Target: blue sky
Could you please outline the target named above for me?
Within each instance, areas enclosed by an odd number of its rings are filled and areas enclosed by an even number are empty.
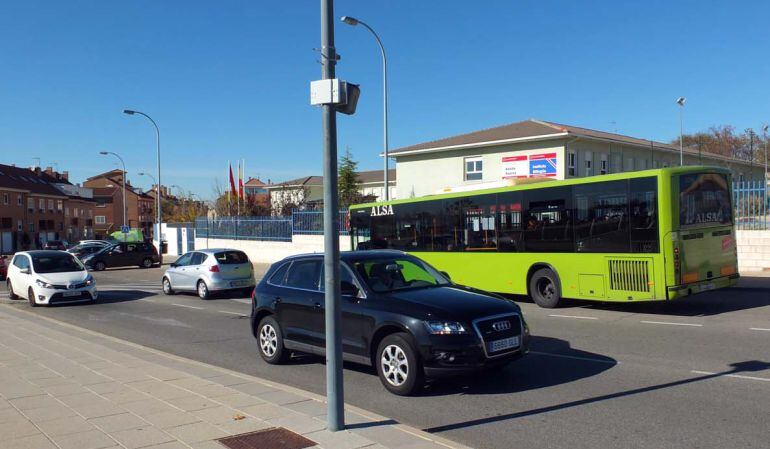
[[[176,184],[208,198],[217,179],[224,185],[227,160],[247,159],[247,174],[275,181],[321,173],[321,112],[308,104],[310,81],[321,77],[318,59],[320,24],[318,1],[60,1],[4,0],[0,5],[0,162],[31,166],[34,157],[69,171],[76,181],[116,166],[114,160],[97,154],[103,149],[123,154],[133,183],[146,186],[150,181],[131,174],[155,170],[153,128],[142,117],[122,115],[123,108],[134,108],[152,115],[161,127],[164,184]],[[335,15],[351,15],[366,21],[380,33],[389,55],[391,148],[531,118],[537,118],[667,141],[679,135],[675,97],[686,95],[685,129],[691,132],[720,124],[757,128],[770,119],[770,2],[654,1],[637,2],[597,1],[369,1],[336,0]],[[338,77],[361,84],[362,94],[356,115],[339,117],[339,149],[350,147],[362,170],[381,168],[381,67],[377,46],[366,30],[337,23]]]

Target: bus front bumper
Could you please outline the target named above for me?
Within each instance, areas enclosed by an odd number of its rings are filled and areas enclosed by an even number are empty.
[[[739,279],[740,275],[736,273],[730,276],[720,277],[698,282],[675,286],[668,287],[667,294],[669,300],[677,299],[708,291],[730,287],[736,285]]]

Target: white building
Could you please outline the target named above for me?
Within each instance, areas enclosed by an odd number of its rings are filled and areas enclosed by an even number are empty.
[[[679,165],[680,157],[678,146],[606,132],[530,119],[525,121],[413,145],[390,151],[389,155],[395,159],[399,178],[395,197],[404,198],[434,194],[450,188],[482,188],[502,183],[508,179],[542,177],[561,179],[614,173]],[[707,153],[699,154],[697,149],[685,148],[684,165],[715,165],[728,167],[733,171],[734,179],[763,179],[762,167],[727,157]]]

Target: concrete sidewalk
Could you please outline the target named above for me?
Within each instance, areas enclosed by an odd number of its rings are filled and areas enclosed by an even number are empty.
[[[353,407],[346,407],[348,430],[332,434],[324,429],[326,408],[323,397],[269,381],[171,355],[36,315],[18,308],[0,305],[0,449],[89,449],[112,448],[195,449],[224,448],[216,439],[280,426],[310,439],[319,447],[334,449],[374,448],[461,448],[465,447]]]

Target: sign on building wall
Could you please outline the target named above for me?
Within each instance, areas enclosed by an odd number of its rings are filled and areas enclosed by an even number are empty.
[[[539,153],[527,155],[506,156],[502,157],[502,179],[539,177],[557,177],[557,153],[552,152],[550,153]]]

